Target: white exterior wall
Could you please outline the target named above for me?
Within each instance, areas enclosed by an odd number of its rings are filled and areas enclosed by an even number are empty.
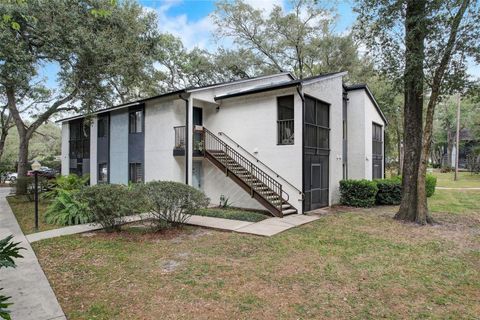
[[[97,172],[98,168],[97,159],[97,140],[98,134],[97,136],[98,121],[97,117],[96,117],[92,119],[92,122],[90,126],[90,184],[93,185],[97,184],[97,179],[98,175]]]
[[[339,202],[340,195],[339,190],[339,182],[343,177],[342,154],[343,153],[342,146],[343,141],[342,134],[343,125],[342,122],[343,95],[342,77],[337,77],[320,81],[310,84],[305,84],[303,91],[305,95],[308,95],[330,104],[330,141],[329,172],[329,205],[331,205]],[[301,165],[301,161],[299,161],[300,167]]]
[[[69,123],[67,122],[63,122],[62,125],[61,134],[62,138],[61,143],[61,175],[68,175],[69,173]]]
[[[368,96],[366,92],[363,90],[365,97],[365,110],[364,114],[365,120],[365,152],[366,156],[365,167],[365,179],[372,180],[372,132],[373,122],[374,122],[382,126],[382,141],[384,141],[384,137],[385,123],[371,100]],[[382,162],[382,176],[384,171],[384,162]],[[384,157],[385,157],[385,150],[381,150]]]
[[[366,179],[366,162],[367,164],[366,155],[365,139],[366,135],[365,132],[366,128],[365,117],[365,100],[367,97],[364,90],[354,90],[348,92],[347,117],[347,138],[348,158],[347,156],[348,176],[349,179]]]
[[[385,123],[372,101],[364,89],[352,90],[348,91],[348,96],[349,100],[347,108],[348,152],[348,179],[372,179],[372,132],[373,122],[382,125],[382,138],[384,141]],[[383,156],[385,156],[385,150],[383,150]],[[384,164],[382,162],[382,173]]]
[[[185,182],[185,156],[173,156],[173,151],[175,143],[175,137],[174,126],[181,126],[185,125],[185,101],[179,99],[173,100],[155,100],[151,102],[147,102],[145,108],[145,181],[162,180]]]
[[[221,131],[225,133],[249,152],[256,155],[256,157],[301,191],[302,187],[302,101],[294,88],[279,90],[223,100],[217,112],[215,106],[198,104],[194,106],[204,107],[204,126],[216,135]],[[252,198],[219,170],[210,170],[210,165],[205,165],[204,172],[205,176],[204,191],[214,202],[222,194],[229,197],[233,202],[249,208],[264,209],[257,201]],[[295,98],[294,105],[295,131],[294,145],[277,145],[277,97],[293,94]],[[299,192],[280,179],[276,179],[290,196],[289,202],[301,212],[301,205]],[[274,174],[259,163],[260,168],[275,178]],[[236,149],[243,155],[254,162],[253,158],[240,149]],[[231,141],[223,137],[219,136],[231,146],[236,146]],[[225,194],[228,189],[229,194]]]

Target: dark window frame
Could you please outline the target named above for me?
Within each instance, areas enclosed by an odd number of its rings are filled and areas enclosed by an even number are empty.
[[[384,152],[383,148],[384,144],[383,129],[384,131],[383,125],[379,124],[375,122],[372,122],[372,175],[372,179],[383,179],[383,170],[381,170],[382,165],[383,167]],[[375,166],[377,166],[380,165],[380,169],[377,173]]]
[[[85,123],[84,119],[77,119],[69,122],[69,159],[90,159],[90,127]]]
[[[277,145],[295,145],[295,95],[291,94],[291,95],[278,96],[277,99]],[[291,117],[284,118],[280,109],[286,107],[280,105],[280,100],[291,99]],[[286,137],[285,138],[286,130],[291,130],[290,138]],[[290,107],[285,108],[290,110]]]
[[[104,162],[103,163],[99,163],[98,166],[97,182],[100,184],[108,183],[109,181],[108,163]],[[106,168],[107,172],[105,178],[105,180],[100,178],[102,175],[102,169],[103,165]]]
[[[129,130],[129,134],[140,134],[144,132],[144,113],[143,109],[139,109],[141,110],[137,110],[129,112],[129,119],[128,124]],[[140,122],[138,119],[140,115]]]
[[[128,181],[134,183],[143,183],[144,181],[144,174],[143,163],[139,162],[130,162],[128,166]],[[140,173],[139,175],[138,169],[140,169]],[[135,170],[134,172],[131,170]],[[135,177],[133,176],[135,173]]]
[[[331,132],[330,123],[330,109],[331,105],[328,103],[312,96],[305,95],[305,110],[307,107],[307,98],[314,102],[312,118],[313,122],[311,121],[307,121],[307,117],[305,115],[304,124],[304,149],[307,154],[323,154],[330,151],[330,130]],[[328,120],[326,124],[319,124],[318,105],[324,107],[328,116],[324,118]],[[324,138],[326,135],[326,147],[319,147],[318,144],[319,132],[323,133]],[[314,136],[316,137],[310,142],[314,141],[317,146],[313,146],[308,144],[309,141],[308,132],[309,127],[314,133],[310,139]]]

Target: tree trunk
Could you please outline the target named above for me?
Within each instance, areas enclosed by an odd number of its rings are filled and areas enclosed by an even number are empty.
[[[423,105],[423,85],[424,79],[423,64],[425,55],[424,50],[425,28],[425,19],[426,0],[408,0],[407,3],[405,23],[405,60],[404,83],[405,90],[404,115],[404,157],[402,181],[402,199],[399,210],[395,216],[396,219],[413,222],[417,221],[418,190],[418,175],[422,149]]]
[[[417,186],[418,192],[417,215],[416,221],[421,224],[432,223],[434,222],[429,213],[426,192],[426,175],[428,163],[428,156],[430,152],[433,134],[433,125],[435,108],[441,91],[441,87],[444,75],[451,58],[451,55],[456,42],[457,34],[460,23],[469,4],[470,0],[463,0],[461,6],[457,12],[451,26],[449,38],[443,55],[438,66],[435,70],[431,89],[431,93],[427,109],[424,132],[421,158],[418,175],[418,182]],[[457,141],[458,139],[458,121],[457,123]],[[459,150],[456,150],[458,156]]]

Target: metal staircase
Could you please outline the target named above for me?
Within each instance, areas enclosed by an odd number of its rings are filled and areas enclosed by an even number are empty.
[[[204,144],[203,147],[205,157],[222,171],[242,188],[258,201],[275,216],[280,217],[290,214],[294,214],[298,212],[289,202],[289,195],[283,191],[280,183],[242,155],[214,134],[207,129],[203,127]]]

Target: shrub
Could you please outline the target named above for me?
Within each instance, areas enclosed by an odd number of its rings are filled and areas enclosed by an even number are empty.
[[[206,207],[210,200],[200,191],[190,186],[180,183],[168,181],[153,181],[145,184],[143,188],[154,221],[158,228],[171,225],[177,225],[186,222],[190,215],[201,208]]]
[[[427,197],[431,197],[435,192],[436,185],[437,181],[437,179],[434,175],[430,174],[427,174],[426,177],[426,193]]]
[[[341,201],[342,204],[357,207],[370,207],[375,204],[375,200],[376,194],[378,190],[376,183],[373,181],[366,180],[344,180],[340,181],[340,185]]]
[[[401,179],[395,177],[395,178],[380,180],[375,180],[378,190],[376,197],[376,203],[382,205],[396,205],[401,202],[402,192],[402,186]]]
[[[54,198],[58,196],[61,190],[71,191],[75,190],[79,190],[84,186],[88,185],[89,179],[89,174],[81,177],[75,174],[70,174],[63,176],[59,176],[49,182],[49,191],[45,192],[42,196],[45,198]]]
[[[135,212],[134,208],[138,199],[132,198],[128,186],[113,184],[99,184],[92,186],[83,188],[80,192],[80,197],[86,204],[94,221],[99,222],[107,232],[119,231],[121,226],[125,221],[124,217]]]
[[[87,205],[83,200],[79,198],[79,191],[69,191],[60,189],[57,196],[47,210],[45,214],[45,221],[50,224],[55,224],[64,226],[68,225],[85,224],[93,221],[93,217],[89,212]]]

